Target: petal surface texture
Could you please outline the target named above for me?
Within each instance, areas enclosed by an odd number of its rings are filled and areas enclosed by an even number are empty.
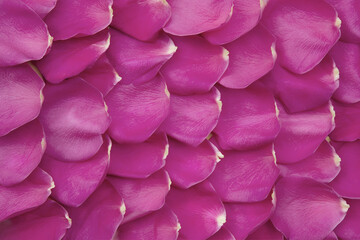
[[[20,0],[23,2],[28,6],[34,10],[41,18],[44,18],[55,6],[58,0]]]
[[[221,229],[212,236],[206,240],[236,240],[235,238],[230,231],[223,227]]]
[[[266,240],[283,240],[284,238],[282,234],[277,230],[276,229],[271,222],[272,221],[269,221],[259,227],[258,229],[247,237],[246,240],[261,240],[259,239]]]
[[[358,226],[360,219],[360,200],[355,200],[349,199],[347,201],[351,207],[350,207],[348,212],[344,220],[336,227],[335,231],[336,235],[342,239],[346,239],[359,240],[360,238],[360,230]]]

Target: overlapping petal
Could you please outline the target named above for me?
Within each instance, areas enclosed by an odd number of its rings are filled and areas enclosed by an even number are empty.
[[[358,226],[360,219],[360,200],[356,200],[349,199],[345,200],[349,203],[350,207],[348,211],[344,220],[335,228],[335,234],[342,239],[360,240],[360,230]]]
[[[271,222],[270,220],[262,225],[254,232],[247,237],[246,240],[283,240],[284,238],[282,234],[277,230],[276,229]]]
[[[209,238],[206,240],[236,240],[235,238],[230,231],[223,227],[221,229]]]
[[[55,6],[58,0],[20,0],[23,2],[28,6],[34,10],[41,18],[44,18]]]

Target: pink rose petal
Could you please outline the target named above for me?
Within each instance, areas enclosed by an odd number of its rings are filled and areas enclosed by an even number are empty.
[[[212,236],[206,240],[236,240],[235,238],[230,231],[223,227],[221,229]]]
[[[247,237],[246,240],[284,240],[284,236],[277,230],[276,229],[271,222],[272,221],[269,221],[259,227],[258,229]]]
[[[354,240],[359,240],[360,238],[360,230],[358,226],[359,226],[360,216],[360,200],[356,200],[348,199],[347,202],[349,203],[350,207],[347,213],[345,218],[334,230],[338,237],[345,240],[349,239]]]
[[[41,18],[44,18],[55,6],[58,0],[20,0],[23,2],[28,6],[34,10]]]

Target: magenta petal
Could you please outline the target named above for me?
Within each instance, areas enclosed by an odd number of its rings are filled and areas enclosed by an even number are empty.
[[[165,170],[161,170],[144,179],[119,178],[117,177],[108,177],[109,181],[123,198],[125,203],[126,209],[126,213],[124,219],[124,223],[140,217],[145,215],[151,212],[159,209],[163,206],[165,202],[165,198],[170,189],[171,182],[168,174]]]
[[[64,240],[87,239],[112,240],[118,227],[122,221],[125,211],[125,206],[123,201],[111,184],[107,180],[97,188],[97,189],[81,206],[76,208],[70,207],[67,208],[69,215],[72,220],[72,225],[65,235]]]
[[[180,232],[180,236],[186,239],[197,240],[202,240],[208,238],[219,230],[226,221],[226,214],[224,206],[211,184],[207,182],[203,182],[197,185],[196,185],[191,188],[183,190],[175,188],[172,188],[166,199],[166,203],[175,213],[178,216],[181,227]]]
[[[59,204],[52,200],[47,200],[44,204],[30,212],[24,214],[13,218],[4,222],[0,223],[0,239],[13,240],[28,239],[30,238],[39,240],[60,239],[64,236],[66,231],[71,225],[71,220],[68,216],[67,211]]]
[[[257,147],[272,142],[278,133],[280,128],[277,117],[275,101],[272,93],[260,85],[254,85],[242,90],[237,90],[220,87],[219,88],[223,105],[218,124],[214,130],[218,142],[222,149],[226,150],[235,149],[242,150]]]
[[[77,161],[89,159],[98,151],[103,142],[101,135],[105,132],[109,125],[110,120],[101,93],[80,78],[72,78],[58,85],[47,84],[44,90],[45,101],[41,113],[39,117],[45,131],[47,144],[47,153],[59,160],[66,161]]]
[[[114,240],[139,240],[143,239],[160,240],[174,240],[178,239],[178,233],[180,226],[177,218],[175,214],[165,205],[163,208],[157,211],[137,220],[130,222],[120,226],[118,230],[117,234]]]
[[[38,15],[21,1],[11,1],[1,0],[0,5],[1,12],[0,19],[1,24],[0,39],[0,67],[15,65],[26,62],[30,60],[36,60],[40,59],[44,56],[52,42],[52,38],[49,33],[46,25]]]
[[[334,232],[332,232],[323,240],[338,240],[338,238]]]
[[[287,239],[323,239],[330,234],[333,230],[344,218],[349,205],[342,199],[327,185],[315,181],[311,179],[303,178],[282,178],[276,185],[275,189],[276,199],[276,208],[271,220],[277,229],[281,231],[285,235]]]
[[[163,64],[172,57],[177,48],[169,37],[165,34],[161,34],[151,42],[143,42],[130,37],[114,29],[110,29],[111,37],[111,43],[107,55],[108,58],[122,78],[122,83],[127,84],[135,82],[138,83],[145,82],[155,77]]]
[[[38,206],[44,203],[50,194],[53,187],[54,189],[54,183],[50,175],[45,172],[39,168],[36,168],[25,180],[18,184],[8,187],[0,186],[0,221],[7,219],[7,218],[15,216]]]
[[[107,104],[109,108],[109,113],[112,119],[112,122],[109,128],[109,133],[112,138],[118,142],[128,142],[133,143],[142,142],[151,136],[168,115],[170,102],[169,95],[166,85],[160,74],[156,76],[156,77],[146,83],[125,85],[122,81],[114,87],[105,98]]]
[[[51,34],[55,40],[63,40],[75,37],[80,37],[94,34],[102,30],[108,26],[112,19],[112,0],[58,0],[54,9],[46,16],[45,21],[49,28]]]
[[[227,68],[229,61],[228,51],[222,47],[212,45],[202,38],[198,36],[192,36],[188,37],[171,37],[178,48],[173,57],[162,67],[161,72],[165,79],[170,92],[183,95],[208,92],[220,78]]]
[[[230,231],[223,227],[221,229],[212,236],[206,240],[236,240],[235,238]]]
[[[58,0],[20,0],[23,2],[28,6],[34,10],[41,18],[44,18],[55,6]]]
[[[261,226],[254,232],[247,237],[246,240],[284,240],[284,238],[282,234],[277,230],[276,229],[271,222],[272,221],[269,221],[267,222]]]
[[[337,18],[337,14],[333,7],[322,0],[315,1],[311,0],[294,1],[292,0],[275,0],[268,3],[264,11],[262,19],[262,24],[276,36],[277,40],[276,46],[277,50],[279,63],[284,67],[293,72],[301,74],[307,72],[316,66],[323,58],[340,37],[340,28],[341,20]]]
[[[230,88],[245,88],[258,79],[270,71],[273,67],[276,59],[275,44],[275,37],[260,25],[250,32],[242,37],[224,46],[229,52],[229,67],[221,78],[219,83],[224,86]]]
[[[183,96],[172,94],[170,100],[170,110],[169,115],[162,124],[161,129],[165,131],[170,136],[182,142],[196,146],[203,142],[210,133],[216,127],[221,109],[220,92],[214,87],[210,92],[202,94]]]
[[[166,134],[162,133],[156,133],[147,140],[145,142],[132,144],[119,144],[113,141],[110,160],[111,158],[108,174],[114,175],[122,177],[142,178],[146,178],[153,173],[161,168],[165,165],[165,160],[168,154],[168,150],[169,146]]]
[[[111,26],[116,28],[133,37],[143,41],[151,40],[159,31],[166,23],[169,19],[171,14],[171,9],[168,3],[164,0],[159,1],[147,0],[114,0],[113,8],[114,10],[114,17]]]
[[[32,171],[37,167],[40,162],[46,147],[45,137],[42,126],[38,120],[35,120],[27,124],[0,138],[0,185],[7,186],[19,183],[29,176]]]
[[[30,64],[24,64],[16,66],[0,68],[0,79],[1,77],[0,86],[0,113],[1,111],[0,120],[0,136],[5,135],[11,131],[29,122],[37,117],[40,111],[43,100],[42,90],[45,84],[41,78],[32,68]]]
[[[39,61],[35,63],[46,80],[52,83],[59,83],[66,79],[77,75],[87,68],[87,67],[95,62],[107,49],[110,43],[110,36],[107,30],[105,30],[95,35],[77,39],[71,39],[64,41],[58,41],[54,43],[49,54]]]
[[[166,26],[164,27],[164,31],[171,34],[179,36],[194,35],[217,28],[227,21],[231,14],[233,6],[233,0],[225,0],[221,1],[213,0],[204,0],[200,1],[186,0],[177,1],[179,0],[168,0],[171,7],[172,14],[170,19]]]
[[[349,203],[350,207],[347,213],[345,218],[335,229],[335,231],[336,235],[342,239],[347,240],[359,240],[360,238],[360,230],[359,226],[360,218],[360,200],[356,200],[348,199],[347,202]]]

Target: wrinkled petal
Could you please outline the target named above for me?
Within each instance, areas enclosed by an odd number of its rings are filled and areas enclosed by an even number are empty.
[[[117,191],[123,198],[125,203],[126,209],[126,213],[124,219],[124,223],[143,216],[151,212],[159,209],[163,206],[165,202],[165,198],[170,189],[171,182],[168,174],[165,170],[161,170],[144,179],[119,178],[117,177],[108,177],[110,183],[114,186]]]
[[[110,36],[107,30],[105,30],[95,35],[76,39],[71,39],[64,41],[58,41],[54,43],[49,54],[36,63],[36,65],[46,80],[52,83],[59,83],[66,79],[77,75],[80,73],[97,60],[107,49],[110,43]]]
[[[212,236],[206,240],[236,240],[235,238],[230,231],[223,227],[221,229]]]
[[[246,240],[283,240],[284,238],[282,234],[277,230],[276,229],[271,222],[272,221],[269,221],[267,222],[261,226],[254,232],[247,237]]]
[[[101,93],[80,78],[72,78],[58,85],[47,84],[44,90],[45,101],[40,116],[40,120],[43,125],[46,134],[47,148],[46,153],[62,161],[77,161],[89,159],[98,151],[103,142],[101,135],[105,132],[109,125],[110,120]]]
[[[352,240],[359,240],[360,238],[360,230],[359,226],[360,218],[360,200],[356,200],[348,199],[347,202],[349,203],[350,207],[348,211],[344,220],[336,227],[335,231],[336,235],[342,239],[347,240],[347,239]]]
[[[109,113],[112,119],[112,122],[109,128],[109,133],[112,138],[118,142],[128,142],[132,143],[143,142],[151,136],[168,115],[170,102],[169,95],[166,85],[160,74],[153,79],[145,83],[137,84],[131,84],[127,85],[121,82],[114,87],[105,98],[107,104],[109,108]]]
[[[19,183],[29,176],[32,171],[37,167],[40,162],[46,147],[44,131],[39,121],[35,120],[27,124],[0,138],[0,185],[7,186]]]
[[[262,24],[277,37],[277,41],[276,45],[279,63],[284,67],[293,72],[300,74],[305,73],[314,68],[324,57],[340,37],[340,28],[341,22],[332,6],[321,0],[314,1],[310,0],[295,1],[291,0],[275,0],[268,3],[264,11],[262,18]]]
[[[20,0],[23,2],[28,6],[34,10],[41,18],[44,18],[55,6],[57,2],[57,0]]]
[[[183,95],[208,92],[220,78],[227,68],[229,61],[228,51],[222,47],[212,45],[202,38],[198,36],[191,36],[187,37],[171,37],[178,48],[173,57],[162,67],[161,72],[165,79],[170,92]]]
[[[29,122],[37,117],[40,111],[43,100],[42,90],[45,84],[41,78],[32,68],[29,64],[23,64],[17,66],[0,68],[0,113],[1,111],[0,120],[0,136],[5,135],[11,131]]]
[[[315,181],[311,179],[303,178],[282,178],[277,183],[275,188],[276,202],[276,208],[271,218],[271,220],[275,227],[283,233],[287,239],[305,239],[323,239],[331,233],[331,232],[344,218],[349,205],[342,199],[327,185]]]
[[[219,82],[222,85],[229,88],[245,88],[258,79],[270,71],[273,67],[276,59],[275,44],[275,37],[260,25],[250,32],[242,37],[224,46],[229,52],[229,66]]]
[[[166,203],[175,213],[178,216],[181,227],[180,234],[183,238],[195,240],[206,239],[218,231],[226,221],[226,214],[224,206],[211,184],[207,182],[203,182],[197,185],[196,185],[191,188],[183,190],[175,188],[172,188],[167,197]]]

